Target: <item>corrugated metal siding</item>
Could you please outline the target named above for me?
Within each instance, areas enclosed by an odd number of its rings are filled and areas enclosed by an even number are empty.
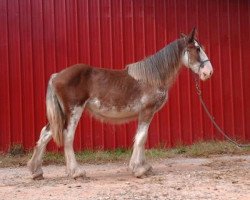
[[[46,124],[45,111],[45,93],[48,80],[51,74],[75,63],[86,63],[98,67],[103,66],[107,68],[120,69],[126,64],[140,60],[158,50],[178,37],[180,32],[188,33],[194,25],[199,29],[199,39],[204,45],[213,64],[215,72],[211,80],[202,83],[204,98],[217,121],[231,136],[243,141],[250,140],[250,80],[250,1],[244,0],[233,1],[205,0],[133,0],[45,0],[0,0],[0,89],[1,93],[0,102],[0,150],[7,150],[12,144],[23,144],[25,148],[32,148],[37,140],[41,129]],[[184,69],[170,92],[170,98],[168,103],[155,117],[151,125],[147,147],[151,147],[160,145],[171,146],[182,143],[186,144],[205,139],[223,139],[211,124],[201,107],[195,92],[191,74],[188,70]],[[76,133],[75,150],[94,148],[111,149],[118,147],[130,147],[136,128],[136,122],[118,126],[103,124],[89,117],[84,115]],[[49,150],[55,149],[54,144],[50,143]]]

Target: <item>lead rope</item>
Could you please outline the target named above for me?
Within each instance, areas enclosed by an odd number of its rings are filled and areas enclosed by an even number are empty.
[[[239,148],[250,147],[250,144],[240,144],[236,142],[236,141],[229,137],[227,133],[221,129],[219,125],[218,125],[214,119],[214,118],[209,111],[202,97],[202,92],[200,88],[199,82],[197,78],[198,77],[194,75],[194,79],[196,90],[196,92],[199,98],[201,104],[203,108],[213,124],[219,132],[220,133],[230,142],[237,146]]]

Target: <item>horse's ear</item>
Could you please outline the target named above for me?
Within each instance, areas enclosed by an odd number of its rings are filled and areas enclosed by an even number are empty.
[[[187,37],[184,33],[180,33],[180,38],[183,38]]]
[[[193,43],[195,38],[196,38],[196,29],[195,26],[189,35],[188,38],[188,43]]]

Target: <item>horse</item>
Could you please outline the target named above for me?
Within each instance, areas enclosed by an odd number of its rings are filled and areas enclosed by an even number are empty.
[[[66,171],[69,176],[75,179],[81,177],[85,178],[85,171],[81,169],[76,160],[73,147],[73,143],[75,131],[84,109],[85,109],[94,117],[100,120],[111,123],[125,123],[134,120],[138,120],[138,125],[134,140],[132,155],[129,164],[129,168],[135,177],[141,177],[148,174],[152,171],[152,166],[146,162],[144,145],[146,141],[150,123],[155,113],[161,109],[168,99],[168,92],[182,66],[189,68],[203,81],[207,80],[212,76],[213,70],[212,65],[203,48],[198,41],[196,37],[196,30],[195,28],[187,35],[183,35],[154,54],[138,62],[126,65],[125,69],[119,70],[113,70],[93,67],[85,64],[77,64],[69,67],[51,76],[48,85],[46,96],[46,108],[48,123],[41,131],[39,139],[34,149],[32,157],[27,164],[33,179],[43,179],[42,158],[47,144],[52,138],[58,146],[64,146],[64,151],[66,163]]]

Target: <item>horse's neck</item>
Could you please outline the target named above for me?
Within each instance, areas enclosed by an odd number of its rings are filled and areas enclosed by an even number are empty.
[[[179,39],[170,44],[171,45],[177,45],[175,46],[179,49],[178,50],[177,52],[175,48],[171,50],[176,51],[173,55],[174,56],[176,56],[176,58],[169,56],[168,57],[166,60],[166,63],[164,64],[166,67],[165,73],[165,77],[163,83],[164,87],[168,89],[169,89],[176,79],[177,76],[179,72],[182,67],[182,63],[181,61],[186,44],[184,39]],[[164,49],[169,47],[167,46],[162,49],[163,51]],[[171,59],[177,60],[174,62]],[[170,54],[171,56],[171,53],[173,53],[172,51]]]
[[[184,47],[184,43],[182,39],[180,39],[171,43],[153,55],[150,56],[145,59],[127,66],[128,72],[128,74],[134,78],[134,79],[155,85],[162,85],[165,83],[169,82],[170,79],[177,74],[180,68],[180,62],[182,54]]]

